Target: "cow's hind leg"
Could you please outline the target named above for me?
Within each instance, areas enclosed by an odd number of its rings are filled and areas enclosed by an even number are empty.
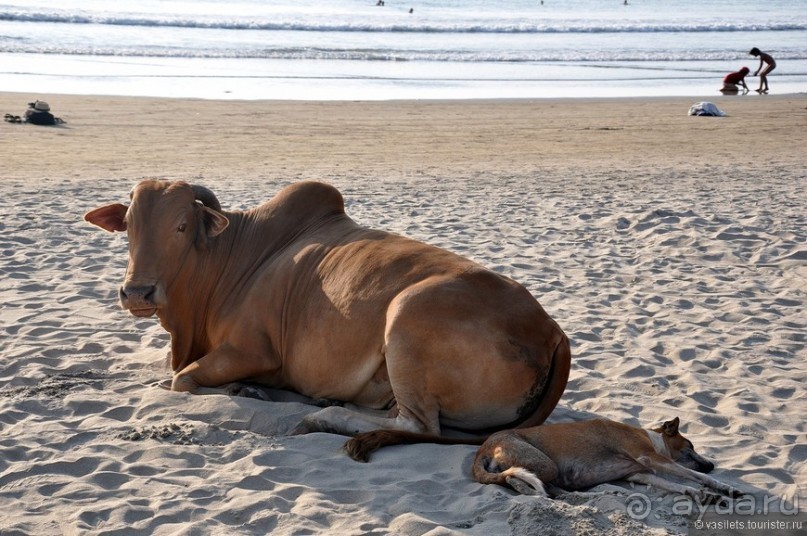
[[[389,381],[399,412],[399,418],[417,427],[416,432],[440,434],[443,427],[459,429],[469,433],[512,426],[529,415],[547,378],[551,356],[545,352],[545,340],[533,332],[533,315],[539,307],[530,295],[525,306],[522,294],[514,295],[510,286],[493,275],[475,273],[459,277],[433,277],[409,288],[392,301],[387,312],[384,352]],[[519,313],[503,313],[496,303],[510,298],[518,304]]]
[[[357,411],[344,407],[330,407],[306,416],[293,433],[326,432],[351,436],[380,429],[429,434],[440,436],[441,431],[440,414],[441,409],[433,390],[427,384],[429,361],[434,358],[423,347],[421,341],[423,337],[419,330],[400,329],[400,317],[390,322],[385,335],[385,354],[386,366],[395,402],[394,417],[387,413],[375,415]]]

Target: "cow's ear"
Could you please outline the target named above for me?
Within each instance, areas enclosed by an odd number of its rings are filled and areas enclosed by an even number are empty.
[[[207,236],[210,238],[217,236],[223,232],[228,227],[229,223],[228,218],[221,213],[208,207],[203,207],[204,213],[204,223]]]
[[[128,207],[122,204],[112,204],[102,207],[100,207],[88,212],[84,216],[84,220],[110,232],[120,231],[121,232],[126,231],[127,227],[125,217]]]

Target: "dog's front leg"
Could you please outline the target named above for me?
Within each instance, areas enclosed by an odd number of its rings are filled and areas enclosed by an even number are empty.
[[[736,498],[741,497],[744,493],[712,477],[677,464],[672,464],[673,471],[670,473],[682,478],[698,482],[711,489],[721,493],[729,497]]]
[[[643,484],[657,489],[688,496],[699,503],[704,504],[721,500],[723,497],[719,494],[711,492],[703,488],[698,489],[688,486],[667,480],[662,477],[648,473],[638,473],[627,477],[627,481]]]
[[[742,493],[728,485],[721,482],[709,476],[682,466],[659,455],[640,456],[637,461],[651,471],[658,474],[664,474],[676,477],[691,482],[696,482],[706,487],[730,497],[740,497]]]

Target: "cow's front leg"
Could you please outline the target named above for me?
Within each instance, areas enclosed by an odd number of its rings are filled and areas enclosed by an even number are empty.
[[[224,345],[214,350],[176,373],[173,379],[171,389],[175,391],[186,392],[195,392],[201,387],[215,387],[256,377],[267,371],[267,363],[262,359],[245,355],[229,345]]]
[[[440,434],[439,422],[435,421],[429,426],[405,411],[399,411],[397,416],[391,417],[370,414],[345,407],[332,406],[308,415],[290,433],[294,435],[316,432],[323,432],[351,436],[361,433],[380,429],[397,430],[420,433]]]

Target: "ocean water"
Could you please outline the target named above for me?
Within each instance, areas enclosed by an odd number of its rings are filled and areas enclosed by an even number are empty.
[[[386,0],[382,7],[373,0],[103,0],[0,0],[0,90],[35,94],[62,93],[246,99],[276,99],[521,98],[678,95],[706,97],[719,95],[723,75],[747,65],[754,73],[759,62],[747,53],[754,46],[774,55],[779,65],[769,79],[772,93],[807,92],[807,0],[627,0],[529,0]],[[747,78],[748,85],[755,89],[759,79]]]

